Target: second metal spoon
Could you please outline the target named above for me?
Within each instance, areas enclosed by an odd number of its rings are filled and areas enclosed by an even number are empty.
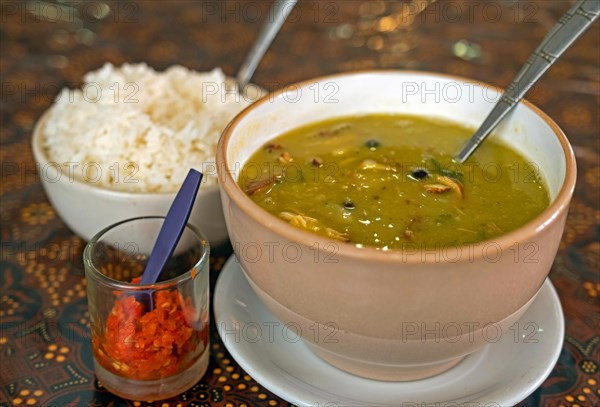
[[[291,12],[298,0],[281,0],[276,2],[262,27],[256,40],[246,59],[240,68],[236,79],[241,91],[243,90],[249,82],[259,63],[265,53],[281,27]]]
[[[465,145],[458,155],[453,159],[462,164],[478,147],[510,111],[514,108],[527,92],[557,59],[595,20],[600,14],[600,0],[578,0],[560,19],[529,58],[515,78],[502,95],[483,123]]]

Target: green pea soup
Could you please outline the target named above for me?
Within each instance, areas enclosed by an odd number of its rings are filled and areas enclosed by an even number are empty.
[[[359,247],[370,246],[385,250],[403,249],[407,247],[432,248],[474,243],[490,239],[520,227],[541,213],[549,204],[550,199],[547,187],[539,175],[537,166],[492,136],[463,164],[454,163],[452,157],[472,134],[472,130],[451,122],[417,116],[373,114],[362,116],[337,118],[307,125],[285,133],[260,148],[242,167],[238,183],[254,202],[267,211],[294,226],[329,238],[351,243]]]

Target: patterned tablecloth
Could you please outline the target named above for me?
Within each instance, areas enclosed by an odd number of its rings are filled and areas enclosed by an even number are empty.
[[[30,147],[30,138],[34,124],[62,86],[78,86],[85,72],[99,68],[106,60],[115,64],[144,61],[160,70],[177,63],[198,70],[207,70],[220,65],[228,75],[236,73],[272,1],[170,1],[140,0],[113,2],[74,0],[53,2],[4,0],[0,4],[1,139],[0,212],[1,225],[0,322],[0,405],[86,406],[91,405],[146,405],[142,402],[127,402],[113,397],[94,379],[88,327],[89,321],[81,255],[84,242],[73,234],[57,216],[42,189]],[[399,15],[399,1],[324,1],[302,0],[262,62],[253,81],[274,88],[323,74],[369,68],[406,68],[451,73],[504,86],[571,2],[562,0],[538,1],[440,1],[433,4],[417,17]],[[600,24],[596,23],[528,95],[564,129],[575,149],[578,162],[578,181],[563,239],[550,276],[560,296],[566,319],[566,335],[559,361],[548,379],[520,406],[591,406],[600,404],[599,354],[600,169],[599,120],[600,72]],[[207,375],[187,393],[155,405],[289,406],[250,377],[231,358],[213,328],[210,366]],[[232,248],[223,247],[215,249],[210,265],[213,283]],[[412,13],[424,5],[422,0],[405,0]]]

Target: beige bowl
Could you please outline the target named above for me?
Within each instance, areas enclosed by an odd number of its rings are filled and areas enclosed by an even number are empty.
[[[261,299],[281,321],[296,327],[311,350],[335,366],[361,376],[384,380],[412,380],[427,377],[449,369],[465,356],[499,339],[501,335],[515,335],[511,328],[525,311],[544,282],[557,252],[576,178],[576,168],[572,150],[564,134],[550,118],[528,102],[522,102],[497,130],[493,137],[502,139],[538,166],[552,197],[551,205],[540,215],[522,227],[495,239],[474,245],[445,250],[424,251],[420,250],[384,251],[331,241],[293,227],[262,209],[248,198],[236,183],[241,168],[255,150],[281,133],[304,124],[338,116],[377,113],[415,114],[452,120],[474,128],[482,121],[500,95],[500,90],[472,80],[422,72],[382,71],[342,74],[307,81],[284,89],[257,102],[238,115],[223,133],[216,153],[224,214],[233,247],[251,285]]]
[[[32,149],[42,184],[49,200],[60,217],[71,230],[85,240],[89,240],[98,232],[106,227],[123,220],[143,216],[165,216],[176,193],[148,193],[120,191],[81,181],[70,175],[67,168],[61,168],[60,163],[53,162],[46,155],[43,145],[43,128],[48,116],[48,111],[37,122],[32,139]],[[227,232],[221,207],[219,187],[202,185],[198,192],[189,222],[198,228],[209,240],[214,245],[227,241]]]

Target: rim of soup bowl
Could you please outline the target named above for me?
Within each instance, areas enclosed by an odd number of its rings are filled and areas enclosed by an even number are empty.
[[[69,184],[83,192],[94,194],[101,194],[108,197],[121,199],[136,198],[162,198],[174,196],[178,190],[158,192],[129,191],[112,188],[81,180],[76,177],[66,177],[60,176],[56,182]],[[46,182],[40,169],[53,162],[62,169],[64,168],[56,161],[50,160],[43,147],[44,141],[44,129],[53,107],[52,105],[43,113],[36,123],[33,132],[31,142],[32,150],[35,162],[39,164],[38,171],[40,174],[41,181]],[[218,184],[213,185],[204,185],[199,191],[199,193],[208,193],[220,190]]]
[[[250,112],[266,103],[272,98],[280,97],[286,92],[284,87],[268,94],[244,109],[229,123],[222,133],[218,143],[216,158],[219,185],[247,216],[260,223],[266,217],[271,221],[267,224],[271,230],[290,241],[310,247],[316,243],[326,251],[332,251],[327,244],[337,244],[335,254],[343,257],[389,263],[416,264],[437,264],[444,266],[444,262],[437,263],[424,260],[419,254],[441,252],[441,248],[415,250],[413,258],[408,257],[403,249],[382,250],[371,246],[364,246],[359,249],[352,243],[332,240],[290,225],[264,209],[253,201],[243,192],[232,175],[225,151],[231,140],[233,131],[246,117]],[[551,130],[560,143],[565,159],[565,176],[558,194],[541,213],[520,227],[491,239],[482,240],[476,244],[482,245],[494,243],[499,246],[502,252],[517,242],[525,242],[532,239],[568,209],[575,186],[577,172],[574,152],[565,134],[549,116],[529,101],[522,99],[521,103],[542,119]],[[450,79],[468,82],[476,86],[490,88],[501,94],[504,89],[484,82],[455,75],[425,71],[403,70],[360,70],[351,72],[333,74],[312,78],[292,84],[297,89],[319,82],[365,75],[396,75],[401,74],[426,76],[432,78]],[[470,262],[481,259],[484,255],[480,250],[468,257]],[[469,247],[464,244],[450,247]],[[461,259],[455,263],[465,262]],[[222,167],[229,170],[223,172]]]

